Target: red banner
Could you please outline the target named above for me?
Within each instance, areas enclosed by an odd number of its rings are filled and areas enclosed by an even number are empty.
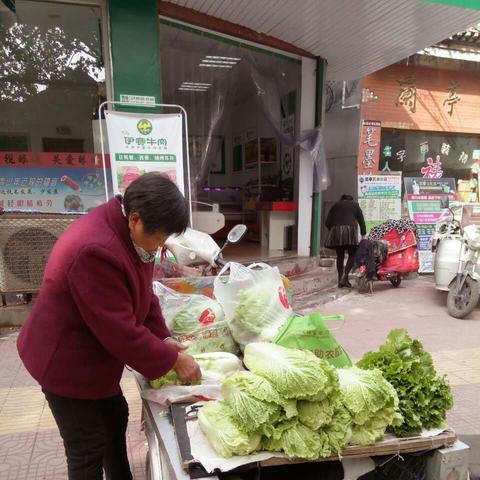
[[[379,172],[379,163],[381,143],[381,122],[375,121],[363,120],[362,125],[357,165],[358,171],[358,175],[365,174],[373,174]]]
[[[52,152],[23,152],[13,151],[15,152],[0,151],[0,168],[42,167],[67,168],[103,168],[102,154],[84,153]],[[109,155],[105,155],[106,165],[110,169]]]

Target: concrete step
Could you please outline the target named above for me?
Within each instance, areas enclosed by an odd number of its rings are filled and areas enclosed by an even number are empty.
[[[342,297],[350,294],[354,294],[354,290],[346,289],[338,289],[336,285],[335,287],[326,288],[320,291],[314,292],[304,295],[294,296],[293,303],[293,308],[296,313],[302,315],[312,312],[321,311],[321,307],[327,303],[334,301]],[[343,313],[339,310],[339,314]]]
[[[21,326],[26,319],[30,313],[33,304],[27,304],[25,305],[19,305],[3,307],[0,307],[0,327]]]
[[[325,259],[317,257],[303,257],[293,256],[291,257],[286,257],[272,258],[267,260],[266,263],[273,266],[277,266],[282,274],[290,278],[296,277],[309,272],[317,268],[322,264],[327,263],[333,266],[333,259]]]
[[[289,277],[292,284],[292,291],[294,296],[300,296],[323,291],[332,287],[337,284],[337,275],[335,270],[331,268],[317,267],[316,268],[300,275]]]

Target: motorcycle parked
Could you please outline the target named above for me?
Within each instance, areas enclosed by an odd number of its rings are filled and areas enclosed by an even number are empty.
[[[480,206],[465,205],[462,209],[462,221],[457,220],[455,212],[450,208],[448,197],[442,200],[442,208],[447,209],[451,215],[438,223],[433,237],[432,248],[435,253],[434,268],[434,275],[435,285],[438,290],[448,291],[447,308],[449,315],[455,318],[464,318],[476,308],[480,297]]]

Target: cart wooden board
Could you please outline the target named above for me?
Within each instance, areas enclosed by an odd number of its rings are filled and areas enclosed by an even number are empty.
[[[446,447],[451,447],[457,439],[456,433],[447,431],[439,435],[432,437],[389,438],[370,446],[349,446],[341,453],[341,458],[360,458],[401,454],[429,451]],[[191,454],[190,443],[187,431],[186,422],[186,408],[189,406],[185,404],[175,404],[171,406],[171,412],[177,440],[179,450],[184,470],[190,474],[191,478],[201,478],[209,476],[201,464],[193,459]],[[302,459],[291,459],[278,457],[274,457],[264,461],[252,463],[255,467],[267,467],[296,464],[310,462]],[[313,462],[320,462],[340,460],[339,455],[326,458],[321,458]]]

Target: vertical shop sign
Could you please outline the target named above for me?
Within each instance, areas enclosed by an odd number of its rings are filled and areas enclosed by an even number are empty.
[[[359,175],[367,173],[374,173],[378,172],[379,166],[381,135],[381,122],[377,121],[365,120],[362,123],[357,167]]]
[[[457,200],[455,179],[451,178],[405,178],[405,189],[407,196],[408,206],[410,218],[417,224],[419,237],[419,244],[418,249],[419,253],[420,267],[419,272],[424,273],[429,273],[433,272],[432,236],[435,228],[435,225],[442,215],[443,211],[440,204],[440,200],[447,194],[451,200]]]
[[[112,164],[112,174],[115,193],[123,193],[130,183],[143,174],[154,171],[164,174],[174,181],[182,192],[184,192],[182,119],[181,114],[140,114],[106,111],[105,115],[107,127],[110,153]]]
[[[358,175],[358,197],[360,206],[364,214],[367,231],[389,219],[401,219],[401,203],[402,175],[399,171],[388,174],[376,175]]]

